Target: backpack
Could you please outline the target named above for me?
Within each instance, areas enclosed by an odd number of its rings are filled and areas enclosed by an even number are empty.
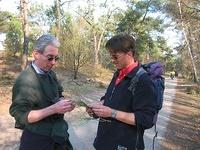
[[[154,143],[155,139],[157,136],[158,132],[156,128],[156,124],[159,111],[162,108],[163,104],[163,97],[165,86],[165,80],[162,76],[164,72],[164,67],[161,63],[157,61],[158,62],[152,62],[145,64],[142,65],[137,72],[135,76],[131,79],[131,83],[129,87],[128,88],[132,93],[133,96],[134,94],[136,85],[139,80],[140,76],[145,73],[147,73],[150,77],[152,81],[155,86],[156,89],[155,89],[157,97],[156,101],[157,107],[157,113],[154,115],[153,124],[155,126],[154,130],[155,132],[155,136],[153,138],[153,150],[154,148]]]
[[[157,97],[156,101],[157,103],[157,111],[159,112],[160,108],[161,109],[163,105],[163,97],[165,86],[165,80],[163,76],[162,78],[162,76],[164,72],[164,66],[159,62],[150,62],[150,63],[142,65],[142,68],[141,69],[145,70],[147,72],[154,84],[156,89]]]

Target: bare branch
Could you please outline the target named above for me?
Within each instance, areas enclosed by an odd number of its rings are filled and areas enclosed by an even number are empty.
[[[73,1],[74,0],[67,0],[69,1],[65,1],[60,4],[62,7],[65,3],[69,3]],[[60,0],[59,0],[60,2],[62,1]]]
[[[152,0],[149,0],[147,4],[145,13],[141,22],[142,24],[146,18],[147,12],[148,14],[148,9]]]
[[[92,26],[93,29],[93,25],[87,18],[86,20],[85,16],[82,16],[79,12],[75,11],[73,12],[75,12],[80,16],[91,26]]]

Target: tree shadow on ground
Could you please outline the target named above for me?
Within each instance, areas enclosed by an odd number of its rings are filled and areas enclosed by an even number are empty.
[[[200,148],[200,111],[199,113],[200,107],[200,99],[196,97],[192,97],[192,96],[182,92],[183,91],[184,91],[187,86],[182,86],[179,82],[177,87],[176,92],[175,98],[172,103],[172,111],[167,127],[167,131],[165,134],[165,139],[162,144],[165,146],[165,149],[179,150],[199,150]]]

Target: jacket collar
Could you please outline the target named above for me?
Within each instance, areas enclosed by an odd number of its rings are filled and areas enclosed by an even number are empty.
[[[41,74],[44,75],[46,73],[44,71],[37,66],[34,62],[33,60],[31,64],[33,68],[37,74]]]
[[[134,77],[141,66],[140,62],[139,64],[138,62],[138,66],[134,68],[131,72],[126,75],[126,77],[131,78],[133,78]]]
[[[128,73],[125,77],[129,78],[133,78],[134,77],[141,66],[141,65],[138,61],[138,66],[133,69],[132,71]],[[117,70],[114,74],[115,79],[119,74],[119,70]]]

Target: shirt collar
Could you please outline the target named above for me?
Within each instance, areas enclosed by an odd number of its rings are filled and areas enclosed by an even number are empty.
[[[33,60],[31,64],[32,65],[37,74],[43,74],[41,75],[47,74],[35,64]]]
[[[115,82],[115,85],[118,85],[124,78],[126,76],[133,70],[135,69],[133,68],[135,68],[138,66],[138,62],[137,61],[130,64],[124,68],[120,70]]]
[[[130,64],[124,68],[119,71],[119,75],[122,76],[120,75],[125,76],[135,68],[138,66],[138,62],[136,62],[138,61],[134,62]]]

